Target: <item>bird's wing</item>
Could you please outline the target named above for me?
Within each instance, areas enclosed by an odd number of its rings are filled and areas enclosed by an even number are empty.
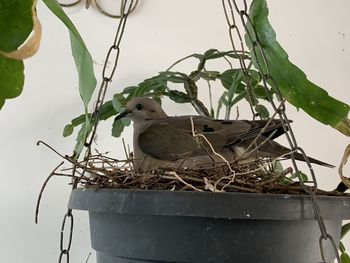
[[[223,120],[215,120],[210,118],[199,116],[182,116],[178,117],[171,117],[160,120],[154,120],[151,125],[140,134],[138,138],[138,143],[142,152],[155,158],[159,159],[172,161],[192,156],[201,155],[208,153],[212,153],[212,148],[217,152],[221,152],[225,146],[230,146],[256,137],[266,125],[267,121]],[[264,133],[265,136],[281,127],[281,122],[272,120]],[[203,134],[206,139],[202,138]],[[193,137],[193,130],[195,135]]]
[[[274,119],[270,120],[264,120],[244,121],[249,123],[251,127],[248,131],[242,133],[239,137],[240,141],[243,141],[255,138],[259,135],[260,135],[267,138],[268,137],[272,140],[276,138],[285,133],[281,120],[277,119]],[[288,123],[292,122],[289,119]]]
[[[215,151],[220,152],[227,143],[227,130],[219,123],[209,118],[198,116],[182,116],[178,117],[172,117],[159,120],[154,120],[151,125],[140,134],[138,138],[138,144],[142,152],[155,158],[159,159],[172,161],[192,156],[202,155],[208,153],[212,153],[211,146]],[[203,134],[210,143],[210,146],[206,141],[202,136]],[[191,118],[192,118],[193,124],[192,126]],[[194,131],[195,136],[192,135]]]

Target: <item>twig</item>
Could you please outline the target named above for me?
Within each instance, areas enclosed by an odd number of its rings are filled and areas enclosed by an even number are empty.
[[[196,138],[200,137],[204,139],[206,141],[213,153],[215,155],[222,159],[227,165],[232,174],[233,172],[234,174],[234,170],[232,170],[230,163],[220,154],[216,152],[209,140],[202,134],[196,134],[193,119],[192,115],[190,118],[191,123],[192,135],[192,136]]]
[[[245,151],[239,159],[241,159],[245,156],[247,152],[257,141],[267,129],[269,125],[272,121],[275,116],[277,115],[278,111],[284,104],[286,100],[286,97],[280,104],[277,109],[274,113],[270,118],[266,124],[260,131],[258,135],[256,137],[245,150]],[[269,138],[271,136],[270,134]]]
[[[54,176],[58,168],[62,166],[64,164],[63,160],[50,174],[44,182],[39,193],[39,195],[37,201],[35,215],[35,223],[38,224],[38,221],[39,209],[42,195],[45,188],[50,179]]]
[[[67,160],[67,157],[61,154],[56,150],[52,147],[43,141],[42,140],[38,140],[40,141],[37,141],[36,145],[39,146],[41,145],[39,144],[42,144],[46,146],[48,148],[54,152],[62,158]]]
[[[202,192],[203,190],[197,188],[191,184],[188,183],[181,178],[175,171],[172,171],[168,173],[168,174],[173,176],[187,186],[193,189],[194,190]]]
[[[90,252],[85,262],[86,263],[88,263],[89,260],[92,253],[93,252]]]
[[[279,179],[293,172],[293,169],[290,167],[289,167],[283,171],[269,180],[267,180],[261,183],[260,184],[261,187],[266,185],[269,184],[273,183]]]

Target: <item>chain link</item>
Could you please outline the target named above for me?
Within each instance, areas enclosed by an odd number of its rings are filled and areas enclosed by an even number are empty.
[[[303,149],[298,146],[295,136],[289,122],[285,111],[285,107],[276,106],[274,100],[268,91],[268,81],[272,82],[275,89],[278,101],[283,101],[283,98],[277,83],[274,80],[270,73],[269,66],[267,59],[254,29],[252,26],[252,22],[247,9],[247,1],[243,0],[243,8],[239,7],[236,0],[222,0],[223,7],[229,30],[229,35],[233,50],[237,56],[238,54],[234,40],[234,35],[237,35],[241,47],[244,52],[244,48],[242,35],[236,22],[236,14],[240,19],[241,25],[244,29],[246,35],[252,43],[252,51],[255,57],[261,57],[263,61],[257,60],[257,67],[262,79],[264,88],[268,99],[273,109],[278,115],[280,119],[288,142],[291,150],[291,158],[295,173],[299,175],[299,180],[305,192],[310,196],[316,220],[317,220],[321,233],[319,243],[321,257],[324,262],[325,260],[323,242],[326,240],[331,242],[336,259],[340,263],[340,259],[337,247],[331,235],[327,233],[326,227],[322,216],[315,191],[317,190],[317,181],[311,164]],[[312,186],[307,186],[300,176],[300,172],[294,157],[294,152],[299,152],[303,157],[307,165],[312,178]],[[248,76],[248,67],[243,56],[239,61],[242,70],[245,76]],[[247,95],[252,90],[249,82],[246,82],[247,86]],[[255,110],[251,107],[253,114]]]
[[[128,16],[132,11],[134,7],[134,0],[123,0],[122,3],[121,14],[121,18],[119,22],[114,40],[107,53],[107,54],[102,72],[102,81],[98,93],[97,101],[96,102],[91,119],[93,126],[91,133],[90,138],[86,138],[85,143],[86,151],[84,159],[88,160],[91,154],[91,145],[94,139],[96,133],[99,120],[99,115],[101,107],[103,104],[108,85],[111,82],[117,67],[117,65],[119,58],[120,48],[119,46],[121,42],[124,32]],[[66,214],[64,216],[60,233],[60,253],[58,262],[61,263],[65,262],[69,263],[70,255],[71,243],[72,245],[73,231],[74,223],[72,209],[68,209]],[[75,178],[72,185],[72,189],[75,189],[77,187],[79,179],[75,179],[78,177],[72,176]],[[108,65],[113,61],[113,67],[108,73]],[[66,230],[67,221],[69,223],[70,227]],[[85,173],[84,169],[80,176],[83,177]],[[73,167],[73,176],[76,171],[75,167]],[[65,241],[65,234],[68,235],[68,239]]]

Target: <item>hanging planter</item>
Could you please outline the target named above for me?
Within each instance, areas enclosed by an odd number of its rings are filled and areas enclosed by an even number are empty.
[[[128,87],[115,95],[111,101],[104,102],[106,91],[116,69],[120,51],[119,47],[128,15],[139,1],[122,2],[122,15],[115,39],[108,52],[103,71],[101,87],[93,113],[88,113],[89,103],[96,85],[92,67],[92,60],[79,34],[62,11],[56,1],[44,0],[50,9],[70,28],[73,53],[79,73],[79,89],[84,105],[85,114],[74,119],[64,128],[64,136],[70,135],[76,126],[81,126],[72,158],[61,156],[74,164],[74,171],[82,168],[81,177],[74,173],[73,189],[62,228],[60,261],[65,255],[68,263],[72,234],[66,247],[63,246],[63,234],[67,217],[71,220],[70,234],[73,228],[72,209],[89,211],[92,247],[97,251],[97,263],[142,262],[283,262],[303,263],[330,262],[337,258],[337,248],[339,243],[342,220],[350,218],[350,196],[316,196],[311,187],[305,187],[305,177],[298,169],[294,161],[297,154],[310,164],[302,149],[297,145],[284,109],[286,101],[303,110],[319,121],[335,128],[346,135],[350,135],[349,121],[347,117],[349,106],[329,96],[327,92],[309,81],[303,72],[290,62],[287,55],[275,39],[275,35],[267,19],[268,10],[264,0],[253,0],[249,14],[244,0],[244,10],[239,10],[235,1],[223,1],[233,49],[224,53],[212,48],[203,54],[194,54],[190,56],[199,59],[198,67],[189,74],[171,70],[180,60],[167,70],[152,78],[146,80],[137,86]],[[102,175],[102,183],[91,186],[85,182],[96,184],[96,174],[90,173],[91,178],[87,178],[89,173],[91,156],[91,147],[98,123],[121,112],[132,98],[149,94],[156,99],[165,96],[178,103],[191,103],[199,114],[217,119],[221,108],[226,108],[225,118],[229,120],[232,107],[238,102],[245,99],[249,104],[254,117],[265,119],[279,117],[291,147],[294,171],[294,175],[288,178],[276,177],[274,182],[280,182],[279,190],[294,186],[295,178],[299,177],[299,189],[307,190],[299,195],[275,193],[259,189],[258,193],[238,193],[233,191],[248,191],[247,185],[242,185],[235,176],[224,174],[230,179],[221,186],[216,180],[205,182],[206,177],[197,179],[205,183],[204,189],[187,183],[184,178],[176,174],[175,181],[183,183],[182,187],[164,190],[97,189],[101,187],[111,187]],[[219,79],[225,91],[219,99],[216,114],[213,108],[208,109],[198,98],[198,87],[195,82],[201,79],[210,82]],[[206,70],[206,62],[216,58],[238,60],[241,67],[229,69],[223,72]],[[237,50],[232,36],[236,33],[242,44],[244,36],[240,34],[233,16],[236,11],[243,23],[247,50]],[[129,125],[131,121],[124,120],[113,124],[113,135],[119,136],[125,126]],[[168,82],[182,84],[185,92],[168,88]],[[85,146],[87,150],[83,162],[77,161]],[[311,182],[316,188],[316,180],[310,165]],[[5,100],[18,94],[0,98],[0,108]],[[19,68],[20,76],[13,78],[23,80],[22,67],[14,66]],[[87,188],[75,188],[84,181]],[[273,114],[263,105],[270,103]],[[31,16],[36,16],[34,3]],[[0,57],[8,64],[14,62]],[[276,162],[271,162],[267,165],[276,166]],[[273,103],[276,98],[280,106]],[[189,187],[197,192],[187,191]]]
[[[73,189],[68,208],[89,211],[92,248],[96,250],[98,263],[137,262],[289,262],[295,263],[330,262],[338,258],[337,249],[340,239],[341,220],[350,219],[350,198],[343,196],[316,196],[314,191],[304,185],[305,179],[293,161],[294,171],[294,178],[285,178],[289,180],[299,178],[300,184],[309,195],[267,194],[265,190],[258,193],[239,193],[233,192],[217,193],[216,183],[206,182],[206,188],[196,192],[182,191],[145,190],[119,189],[95,189],[101,187],[113,187],[113,183],[104,185],[109,179],[103,176],[100,178],[104,183],[83,189]],[[256,36],[254,25],[246,26],[246,41],[251,53],[235,50],[224,53],[212,48],[203,54],[193,54],[199,61],[198,68],[189,74],[168,70],[135,86],[129,87],[114,96],[112,101],[101,104],[99,119],[105,119],[122,112],[132,98],[147,94],[159,99],[163,95],[179,103],[191,103],[200,115],[215,117],[214,110],[206,108],[198,99],[196,81],[201,78],[208,81],[219,80],[226,89],[220,98],[217,112],[225,105],[227,119],[234,104],[243,99],[248,101],[255,116],[259,116],[263,119],[279,117],[291,147],[295,152],[293,158],[303,159],[309,164],[309,160],[294,140],[294,136],[284,111],[284,98],[296,106],[302,108],[319,121],[331,125],[346,134],[348,131],[344,119],[349,109],[348,105],[335,100],[320,88],[308,81],[306,77],[296,66],[291,63],[270,32],[269,35],[273,41],[262,46],[267,50],[261,48],[259,41],[266,41],[262,35]],[[241,69],[230,69],[224,72],[207,71],[205,65],[206,61],[226,57],[239,59]],[[254,1],[252,15],[264,14],[260,21],[267,17],[264,7],[258,8],[263,1]],[[114,122],[113,134],[119,136],[123,128],[131,122]],[[182,83],[186,93],[169,89],[167,82]],[[220,189],[239,187],[237,178],[233,177]],[[185,176],[179,176],[178,180],[193,190],[199,190],[196,186],[186,183]],[[342,110],[335,116],[327,103],[320,102],[327,101]],[[276,58],[273,67],[268,68],[265,59],[271,57]],[[268,101],[274,111],[272,115],[260,100]],[[69,126],[70,134],[74,127],[81,124],[78,117]],[[303,88],[305,83],[312,86],[313,91],[306,95]],[[236,25],[226,16],[231,34]],[[261,28],[259,32],[269,32],[271,26],[264,20],[266,28]],[[312,185],[317,186],[313,170],[310,169]],[[88,160],[81,164],[88,171],[92,166]],[[96,184],[96,173],[90,173],[92,177],[92,184]],[[243,20],[247,18],[247,13],[238,12]],[[275,105],[274,97],[278,98],[280,105]],[[251,61],[250,67],[244,63],[246,59]],[[287,72],[279,72],[281,67],[285,67]],[[116,183],[116,188],[124,187],[120,183]],[[200,192],[209,189],[215,193]],[[328,123],[330,115],[335,118]],[[281,184],[292,185],[281,180]],[[133,174],[126,181],[138,175]],[[253,63],[256,70],[250,69]],[[313,106],[319,102],[321,107]],[[144,178],[150,175],[144,174]]]
[[[142,262],[257,262],[265,263],[280,262],[314,263],[322,261],[319,247],[320,231],[319,226],[314,214],[312,203],[309,196],[302,195],[298,196],[293,195],[236,193],[221,193],[133,190],[101,189],[74,189],[69,200],[69,208],[89,211],[90,227],[92,248],[96,250],[98,263]],[[342,220],[350,218],[350,197],[330,197],[324,196],[317,198],[328,233],[333,237],[335,244],[339,244]],[[324,240],[323,245],[326,262],[333,262],[335,256],[331,241]]]

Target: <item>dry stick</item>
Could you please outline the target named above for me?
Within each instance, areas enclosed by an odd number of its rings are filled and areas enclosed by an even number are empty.
[[[233,185],[228,185],[227,187],[232,189],[235,190],[247,192],[258,193],[259,191],[257,190],[244,187]],[[201,179],[189,176],[183,176],[183,179],[180,177],[180,181],[183,182],[183,180],[186,180],[201,183],[203,183],[203,179]],[[175,175],[175,178],[171,176],[162,176],[162,178],[169,179],[179,179]],[[226,185],[222,183],[218,183],[218,186],[222,187]],[[167,173],[170,175],[173,175],[172,172]],[[202,191],[201,189],[198,190]],[[191,185],[190,187],[192,188]]]
[[[35,223],[38,224],[38,221],[39,209],[42,195],[45,188],[50,179],[54,176],[58,168],[64,164],[63,160],[50,174],[44,182],[41,188],[37,201],[35,215]]]
[[[288,174],[293,172],[293,169],[290,167],[289,167],[286,169],[276,176],[275,176],[272,178],[261,183],[260,184],[261,187],[267,184],[273,183],[279,179],[287,175]]]
[[[90,252],[85,262],[86,263],[88,263],[89,260],[92,253],[93,252]]]
[[[45,145],[48,148],[54,152],[62,158],[66,160],[74,165],[78,166],[78,168],[85,169],[85,166],[81,165],[79,162],[75,161],[68,156],[65,156],[61,154],[52,147],[43,141],[39,140],[37,143],[38,147],[41,144]]]
[[[126,158],[126,160],[129,160],[130,156],[130,154],[127,150],[124,138],[122,138],[123,145],[124,151]],[[126,162],[128,163],[130,168],[132,169],[133,162]]]
[[[278,110],[285,104],[286,98],[280,103],[280,104],[277,109],[268,121],[265,126],[264,126],[256,137],[245,150],[245,151],[241,157],[238,160],[243,158],[246,154],[249,149],[253,146],[266,130],[273,119],[277,114],[278,113],[277,110]]]
[[[230,176],[221,177],[215,182],[214,187],[216,190],[216,186],[222,184],[221,181],[225,179],[230,179],[230,180],[226,185],[225,183],[224,188],[220,189],[223,190],[234,181],[236,176],[239,175],[245,175],[254,173],[262,170],[267,166],[274,163],[277,159],[281,158],[290,153],[286,153],[278,157],[270,162],[266,162],[264,165],[260,165],[259,168],[245,172],[236,173]],[[293,168],[289,168],[285,170],[285,175],[291,172],[293,172],[289,170]],[[276,180],[279,178],[280,178],[279,176]],[[283,175],[283,172],[282,173]]]
[[[231,167],[229,162],[220,154],[216,152],[212,145],[206,137],[202,134],[196,134],[193,119],[193,117],[190,117],[192,133],[192,136],[196,138],[200,137],[204,139],[207,143],[211,149],[214,155],[215,155],[222,159],[227,165],[231,173],[234,173],[234,171]]]
[[[202,192],[203,190],[197,188],[191,184],[188,183],[181,178],[175,171],[172,171],[168,173],[168,174],[173,176],[181,182],[187,186],[193,189],[194,190]]]

